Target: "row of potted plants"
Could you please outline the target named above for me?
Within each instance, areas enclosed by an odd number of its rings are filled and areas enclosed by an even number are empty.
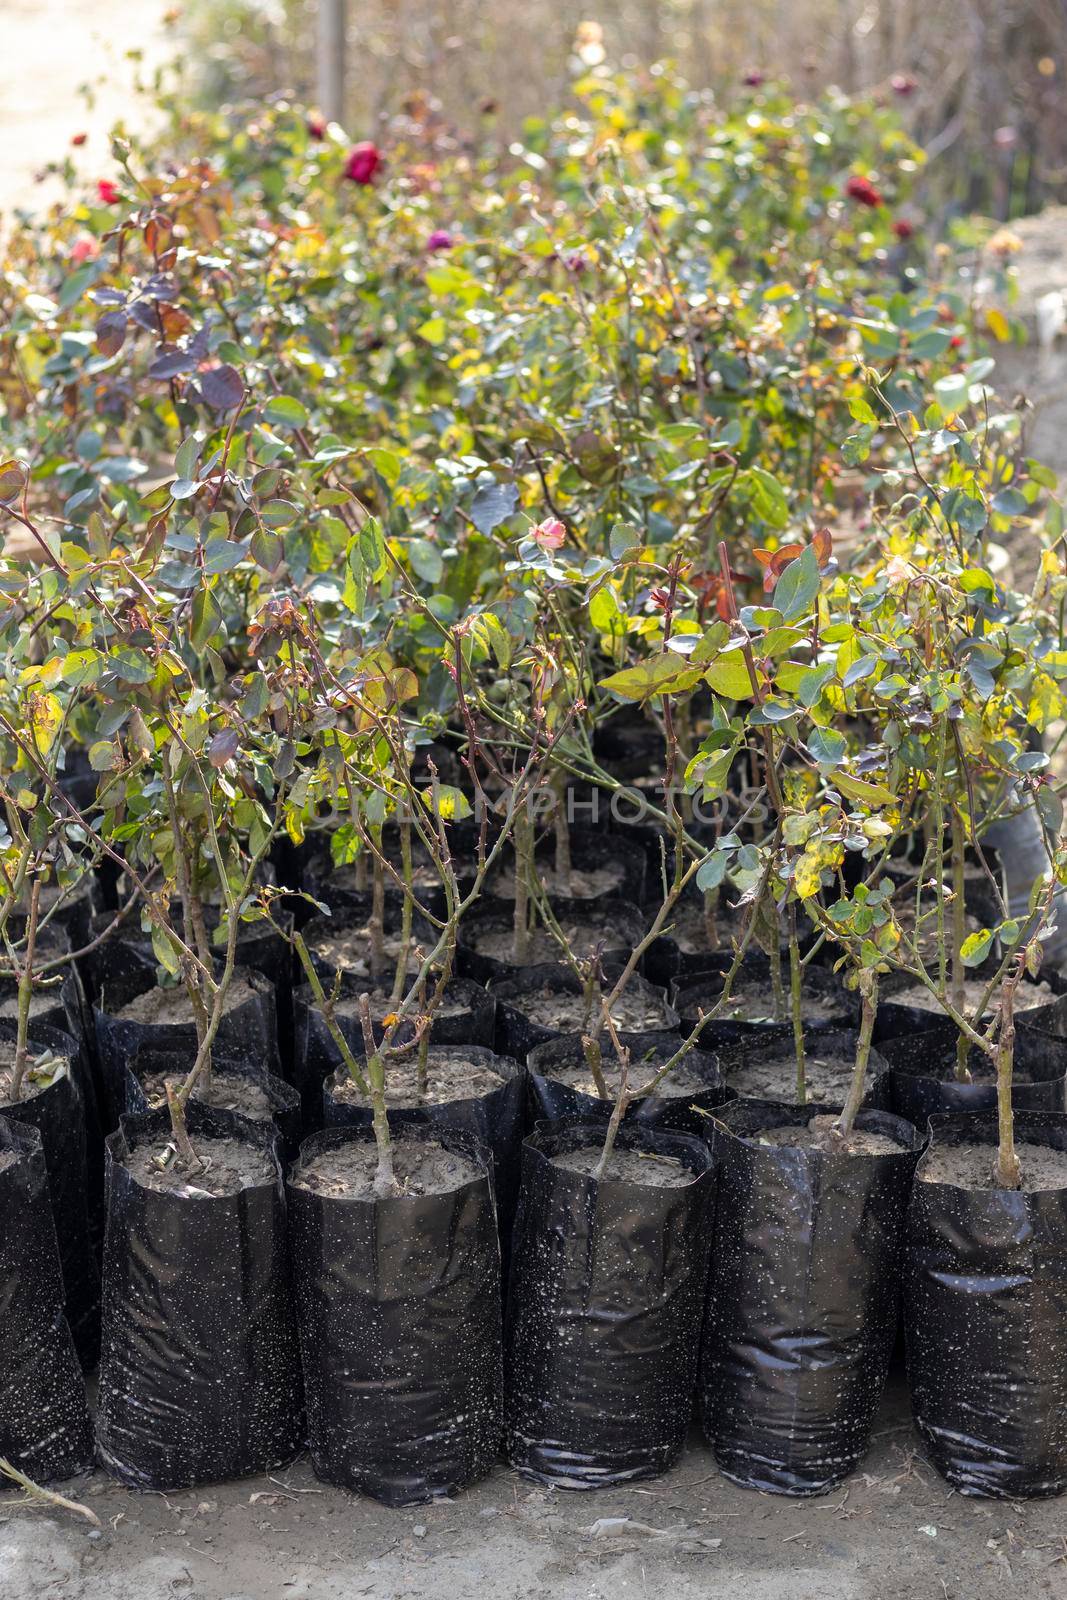
[[[103,1264],[100,1453],[125,1481],[160,1486],[253,1470],[300,1445],[298,1339],[317,1469],[398,1502],[455,1487],[487,1465],[503,1424],[510,1460],[551,1482],[591,1485],[663,1469],[681,1444],[694,1382],[719,1464],[740,1482],[805,1494],[837,1483],[861,1456],[894,1335],[902,1258],[915,1415],[932,1458],[959,1488],[1017,1496],[1062,1488],[1062,1449],[1045,1429],[1064,1366],[1054,1319],[1065,1103],[1057,920],[1066,876],[1060,788],[1045,737],[1065,713],[1063,522],[1053,474],[1027,456],[1020,414],[999,407],[967,294],[890,250],[889,218],[856,203],[847,178],[859,159],[903,189],[920,158],[892,127],[848,105],[774,106],[733,122],[666,76],[637,85],[603,71],[579,86],[576,106],[490,170],[410,127],[381,180],[345,187],[340,131],[313,142],[293,107],[264,108],[253,126],[184,120],[154,150],[116,144],[121,180],[103,206],[79,204],[17,241],[5,266],[0,517],[13,542],[0,571],[2,1116],[42,1142],[1,1167],[24,1207],[43,1159],[62,1273],[41,1275],[53,1321],[59,1281],[81,1363],[95,1362],[98,1255]],[[50,1472],[89,1448],[70,1349],[29,1342],[62,1369],[70,1450],[39,1460]],[[46,1399],[0,1405],[31,1428],[8,1452],[28,1463],[50,1423]],[[423,223],[447,203],[457,226],[448,252],[423,250]],[[93,241],[73,272],[55,266],[78,227]],[[1018,571],[997,557],[999,537],[1018,542]]]

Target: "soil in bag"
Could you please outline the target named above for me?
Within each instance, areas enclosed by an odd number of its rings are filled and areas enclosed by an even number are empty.
[[[458,936],[457,961],[461,975],[484,985],[493,979],[516,975],[530,967],[562,963],[561,946],[550,931],[542,925],[531,928],[527,959],[521,963],[515,960],[513,909],[505,903],[487,900],[471,909],[461,920]],[[594,901],[556,900],[551,907],[573,957],[586,960],[597,954],[606,971],[627,961],[645,932],[646,918],[633,903],[608,898]]]
[[[995,1068],[986,1052],[973,1046],[967,1056],[968,1083],[957,1079],[956,1031],[953,1025],[947,1032],[941,1029],[888,1039],[879,1047],[890,1065],[888,1080],[893,1111],[925,1130],[928,1117],[960,1111],[977,1112],[995,1108],[997,1091]],[[1067,1111],[1067,1042],[1036,1031],[1028,1022],[1016,1022],[1012,1103],[1017,1109]]]
[[[415,1122],[465,1133],[484,1143],[491,1150],[502,1246],[506,1264],[516,1205],[525,1110],[525,1077],[519,1063],[480,1047],[458,1046],[431,1046],[426,1055],[426,1081],[420,1093],[419,1068],[416,1053],[389,1065],[386,1083],[386,1103],[399,1122]],[[370,1110],[349,1074],[342,1068],[324,1087],[324,1119],[326,1126],[364,1126],[370,1123]]]
[[[719,1193],[699,1381],[702,1426],[720,1468],[734,1483],[767,1492],[803,1496],[829,1492],[854,1470],[868,1447],[873,1416],[882,1392],[894,1343],[904,1210],[922,1138],[910,1124],[883,1111],[860,1112],[846,1151],[832,1132],[830,1107],[813,1114],[811,1108],[738,1100],[718,1114],[713,1147],[719,1159]]]
[[[282,1078],[222,1053],[213,1052],[211,1074],[199,1079],[192,1092],[193,1101],[222,1111],[232,1111],[249,1122],[279,1133],[283,1160],[295,1158],[301,1138],[301,1107],[296,1090]],[[164,1050],[150,1046],[137,1052],[126,1070],[126,1113],[137,1114],[165,1107],[167,1080],[180,1083],[192,1068],[194,1057],[186,1049]]]
[[[99,1354],[100,1282],[96,1256],[92,1245],[83,1106],[71,1064],[79,1048],[70,1036],[44,1027],[27,1042],[32,1062],[17,1102],[11,1099],[17,1025],[0,1020],[0,1114],[39,1131],[49,1180],[48,1187],[62,1271],[66,1315],[82,1365],[88,1372],[96,1363]]]
[[[700,1041],[703,1049],[718,1049],[747,1039],[763,1044],[791,1039],[792,1029],[787,998],[779,1016],[775,1014],[770,962],[761,955],[746,955],[738,967],[725,1005],[701,1027]],[[807,968],[804,974],[802,996],[802,1019],[805,1032],[849,1028],[856,1019],[857,1003],[836,975],[817,968]],[[675,979],[670,986],[670,1001],[679,1015],[681,1033],[688,1035],[698,1026],[701,1012],[708,1013],[721,1001],[725,977],[734,959],[727,955],[710,959],[704,974]],[[789,985],[788,960],[783,954],[783,983]]]
[[[37,1130],[0,1116],[0,1350],[0,1455],[39,1484],[62,1480],[93,1468],[93,1440],[84,1382],[64,1312],[64,1293],[41,1137]]]
[[[932,1142],[918,1168],[907,1218],[904,1282],[904,1316],[909,1381],[914,1418],[927,1455],[947,1482],[960,1493],[1012,1500],[1057,1495],[1067,1490],[1067,1117],[1061,1112],[1015,1111],[1014,1134],[1023,1182],[1019,1191],[1001,1189],[993,1181],[998,1129],[995,1113],[941,1115],[931,1119]]]
[[[553,831],[546,832],[537,844],[534,861],[535,877],[545,893],[555,899],[586,902],[608,898],[640,904],[644,899],[647,868],[646,852],[639,845],[603,831],[571,827],[570,832],[571,870],[561,876],[556,867],[556,839]],[[500,862],[487,877],[486,892],[490,898],[515,901],[515,848],[505,845]]]
[[[501,1429],[502,1383],[500,1261],[488,1150],[473,1139],[445,1128],[406,1126],[390,1115],[398,1194],[378,1198],[374,1192],[377,1151],[370,1128],[330,1128],[306,1140],[288,1184],[291,1247],[313,1466],[318,1477],[397,1507],[453,1494],[489,1470],[498,1455]]]
[[[295,1034],[292,1081],[301,1098],[305,1130],[310,1131],[322,1126],[322,1089],[327,1077],[343,1065],[341,1054],[307,986],[303,986],[294,996]],[[454,980],[447,985],[433,1017],[428,1038],[434,1046],[471,1045],[493,1049],[495,1003],[482,987],[467,980]],[[350,1049],[359,1057],[365,1051],[359,1011],[359,999],[367,992],[374,1036],[380,1042],[384,1017],[396,1009],[388,988],[373,988],[363,979],[342,977],[334,1009],[335,1019]],[[395,1036],[399,1044],[413,1037],[414,1023],[404,1022]]]
[[[782,1034],[758,1040],[748,1038],[720,1048],[716,1053],[723,1080],[738,1098],[796,1104],[798,1069],[792,1028]],[[854,1071],[858,1034],[849,1029],[804,1034],[804,1079],[805,1103],[817,1109],[825,1105],[840,1105],[845,1101]],[[873,1048],[868,1056],[866,1092],[863,1103],[866,1109],[897,1109],[892,1106],[887,1061]]]
[[[108,1130],[114,1130],[124,1109],[126,1089],[125,1068],[139,1050],[151,1047],[173,1050],[185,1048],[195,1059],[196,1029],[191,1004],[184,986],[157,986],[153,973],[137,968],[115,976],[106,984],[94,1007],[94,1021],[101,1074],[102,1108]],[[278,1072],[279,1065],[274,986],[258,972],[237,968],[232,975],[214,1045],[222,1055],[245,1061],[263,1071]]]
[[[609,1098],[602,1098],[580,1039],[563,1037],[545,1042],[531,1051],[526,1065],[532,1121],[608,1120],[621,1085],[621,1072],[614,1046],[604,1043],[601,1048],[601,1077]],[[652,1094],[638,1095],[627,1109],[626,1120],[705,1137],[708,1128],[707,1114],[734,1097],[723,1078],[717,1055],[694,1049],[657,1084]],[[659,1070],[676,1054],[683,1040],[675,1033],[647,1033],[631,1051],[629,1085],[631,1093],[654,1081]]]
[[[562,1127],[542,1124],[524,1144],[521,1191],[515,1230],[505,1346],[507,1459],[525,1476],[562,1488],[589,1489],[646,1478],[665,1471],[682,1451],[690,1417],[710,1241],[713,1194],[711,1150],[700,1139],[624,1122],[602,1181],[595,1178],[606,1130],[600,1121]]]
[[[874,1032],[875,1043],[880,1045],[890,1040],[921,1033],[938,1032],[954,1043],[956,1027],[924,985],[903,978],[888,982],[880,997]],[[1067,981],[1054,970],[1041,971],[1037,980],[1023,979],[1016,992],[1015,1014],[1017,1022],[1022,1020],[1047,1032],[1055,1032],[1067,1022]],[[987,994],[989,982],[975,975],[966,980],[963,1013],[971,1018]],[[999,997],[995,990],[988,1002],[987,1014],[998,1005]]]
[[[602,1024],[601,991],[589,995],[577,975],[567,967],[543,964],[495,981],[488,988],[496,1003],[496,1048],[502,1053],[525,1061],[532,1049],[549,1040],[565,1036],[581,1038],[592,1030],[599,1032],[605,1045],[611,1041]],[[668,1032],[677,1027],[677,1015],[667,1001],[666,993],[634,975],[611,1010],[612,1022],[623,1044],[631,1044],[639,1050],[647,1034]],[[607,996],[612,984],[608,978],[602,992]]]
[[[193,1148],[208,1162],[207,1171],[177,1170],[166,1110],[126,1117],[108,1141],[108,1226],[105,1244],[103,1333],[98,1426],[99,1455],[106,1469],[129,1486],[164,1491],[271,1470],[292,1459],[302,1440],[300,1369],[289,1279],[284,1199],[274,1137],[233,1114],[190,1103],[186,1113]]]

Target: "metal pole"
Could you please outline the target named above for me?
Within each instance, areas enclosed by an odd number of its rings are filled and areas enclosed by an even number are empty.
[[[316,76],[318,105],[320,110],[328,120],[343,122],[345,106],[346,0],[317,0]]]

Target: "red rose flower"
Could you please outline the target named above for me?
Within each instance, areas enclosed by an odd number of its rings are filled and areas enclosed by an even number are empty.
[[[892,228],[896,237],[902,241],[906,241],[913,237],[915,230],[915,226],[908,218],[900,217],[893,220]]]
[[[71,146],[78,147],[85,145],[88,136],[86,132],[80,132],[71,137]]]
[[[309,137],[320,141],[326,137],[327,125],[325,120],[321,115],[312,114],[307,117],[306,126]]]
[[[962,347],[964,342],[964,339],[962,335],[957,333],[951,337],[949,345],[950,349],[958,349]]]
[[[434,229],[428,237],[426,243],[427,252],[448,251],[454,246],[453,236],[447,229]]]
[[[847,197],[866,207],[877,208],[885,203],[882,195],[869,178],[854,174],[847,179],[844,192]]]
[[[106,205],[113,205],[120,202],[121,196],[116,184],[112,181],[107,179],[102,179],[97,181],[97,191],[100,202]]]
[[[354,146],[349,153],[344,170],[344,178],[361,185],[369,185],[382,163],[382,155],[377,146],[371,141],[362,141]]]
[[[98,241],[90,235],[81,235],[73,243],[70,254],[73,263],[79,265],[98,257],[100,253],[100,246]]]

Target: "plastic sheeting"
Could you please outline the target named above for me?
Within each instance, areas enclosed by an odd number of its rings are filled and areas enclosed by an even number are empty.
[[[585,901],[553,898],[551,904],[553,914],[562,927],[578,930],[571,942],[572,954],[586,956],[599,944],[601,965],[607,971],[626,963],[646,930],[645,914],[633,903],[610,897]],[[514,917],[513,907],[509,903],[487,899],[469,909],[461,920],[458,931],[457,966],[461,975],[480,984],[515,975],[527,969],[506,958],[487,954],[478,948],[479,936],[508,934],[513,929]]]
[[[700,1379],[700,1400],[703,1429],[721,1470],[735,1483],[764,1491],[801,1496],[828,1492],[852,1472],[868,1447],[871,1423],[883,1388],[894,1343],[904,1212],[922,1137],[908,1124],[882,1111],[861,1112],[856,1126],[889,1134],[905,1146],[898,1155],[850,1156],[748,1142],[750,1135],[765,1127],[806,1125],[813,1108],[739,1100],[719,1113],[714,1148],[720,1159],[719,1194]]]
[[[0,1158],[11,1153],[16,1159],[0,1169],[0,1361],[0,1454],[38,1483],[62,1480],[93,1467],[93,1441],[84,1383],[63,1308],[63,1288],[42,1143],[37,1130],[0,1116]]]
[[[521,1194],[515,1230],[506,1341],[506,1449],[511,1464],[528,1477],[560,1487],[590,1489],[650,1477],[667,1469],[682,1450],[690,1418],[709,1250],[713,1199],[712,1154],[707,1144],[689,1136],[624,1123],[617,1137],[618,1148],[649,1151],[681,1160],[694,1173],[693,1183],[670,1188],[594,1179],[555,1165],[554,1154],[604,1140],[604,1124],[589,1122],[563,1128],[541,1125],[524,1145]]]
[[[262,1117],[243,1112],[234,1113],[253,1125],[276,1131],[281,1138],[280,1151],[285,1162],[295,1158],[301,1138],[302,1126],[300,1101],[295,1089],[283,1079],[249,1063],[212,1052],[212,1074],[223,1079],[230,1076],[252,1082],[263,1088],[271,1113]],[[144,1091],[144,1080],[161,1073],[180,1080],[186,1076],[194,1061],[186,1049],[164,1050],[149,1046],[137,1052],[125,1071],[126,1096],[124,1114],[143,1114],[152,1109]]]
[[[907,1219],[904,1295],[908,1372],[915,1420],[926,1451],[939,1472],[960,1493],[1014,1499],[1055,1495],[1067,1490],[1067,1188],[1036,1191],[974,1190],[921,1181],[915,1183]],[[988,1146],[992,1166],[998,1137],[995,1114],[956,1114],[931,1119],[933,1146],[977,1142]],[[1015,1141],[1034,1141],[1067,1151],[1067,1117],[1061,1113],[1015,1112]]]
[[[772,1021],[771,963],[763,955],[745,955],[733,987],[736,994],[744,982],[749,989],[757,985],[766,996],[767,1016],[761,1019],[731,1017],[729,1004],[722,1015],[711,1017],[701,1029],[700,1047],[711,1050],[746,1040],[755,1043],[793,1039],[790,1020]],[[858,1012],[858,1003],[836,975],[817,968],[808,968],[804,975],[804,995],[820,1007],[821,1015],[815,1015],[809,1008],[803,1019],[806,1034],[853,1026]],[[708,956],[703,975],[679,977],[672,982],[669,992],[672,1004],[680,1016],[681,1033],[688,1036],[698,1024],[700,1011],[710,1011],[722,993],[724,979],[733,962],[732,955]],[[789,977],[787,960],[783,956],[783,981],[788,987]]]
[[[99,1399],[98,1439],[100,1458],[109,1471],[129,1486],[165,1491],[272,1469],[292,1459],[302,1441],[300,1366],[289,1281],[285,1205],[274,1141],[232,1114],[189,1104],[186,1118],[194,1146],[198,1136],[239,1139],[270,1152],[274,1178],[223,1197],[189,1197],[153,1190],[137,1182],[123,1163],[139,1144],[169,1132],[167,1110],[123,1118],[120,1130],[108,1139],[108,1224],[105,1244],[103,1338]]]
[[[368,1494],[391,1506],[411,1505],[453,1493],[489,1470],[498,1456],[501,1426],[501,1321],[500,1262],[488,1151],[474,1140],[441,1127],[414,1127],[390,1118],[396,1139],[435,1142],[470,1156],[481,1169],[479,1176],[446,1193],[370,1199],[327,1196],[299,1186],[299,1171],[320,1152],[373,1138],[370,1128],[331,1128],[306,1140],[289,1185],[292,1257],[313,1466],[320,1479]]]

